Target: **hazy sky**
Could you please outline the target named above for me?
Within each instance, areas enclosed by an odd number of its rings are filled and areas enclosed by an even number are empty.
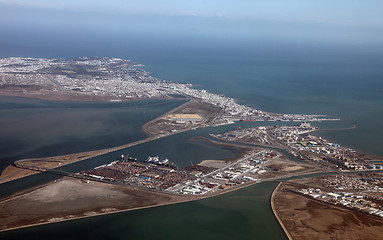
[[[322,0],[318,1],[310,0],[271,0],[267,1],[261,0],[167,0],[110,0],[108,1],[96,0],[5,0],[0,0],[0,6],[14,6],[26,8],[55,9],[83,12],[91,11],[96,12],[111,12],[133,14],[177,15],[198,16],[204,17],[209,16],[236,18],[247,18],[280,21],[292,21],[310,23],[323,23],[339,25],[380,26],[383,24],[383,16],[381,13],[383,9],[383,1],[379,0]]]
[[[309,41],[345,43],[383,44],[383,0],[377,0],[235,0],[112,0],[106,1],[94,0],[0,0],[0,27],[8,33],[19,30],[23,27],[40,29],[47,26],[80,31],[87,31],[91,29],[110,32],[129,31],[138,35],[144,35],[157,34],[163,36],[174,36],[178,34],[198,38],[207,38],[221,37],[244,39],[274,39],[290,41]]]

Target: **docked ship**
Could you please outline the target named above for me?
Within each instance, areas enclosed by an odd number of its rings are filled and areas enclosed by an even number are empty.
[[[158,156],[152,157],[149,156],[145,161],[147,163],[149,163],[158,165],[162,165],[166,166],[169,165],[169,160],[166,158],[159,158]]]

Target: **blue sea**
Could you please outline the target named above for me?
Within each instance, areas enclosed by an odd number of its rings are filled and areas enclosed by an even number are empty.
[[[323,114],[338,117],[343,121],[336,123],[322,124],[323,128],[332,127],[346,127],[355,124],[357,129],[345,131],[321,132],[322,136],[334,141],[363,152],[383,156],[383,120],[383,58],[373,55],[355,55],[350,52],[341,52],[337,54],[327,49],[328,53],[306,49],[306,52],[300,54],[293,52],[281,56],[277,53],[263,54],[238,52],[227,55],[222,52],[200,58],[194,55],[187,57],[175,57],[166,61],[147,61],[146,68],[156,76],[165,79],[173,81],[190,82],[208,90],[235,98],[240,103],[265,111],[282,113]]]
[[[99,56],[127,58],[142,64],[155,77],[171,81],[192,83],[196,87],[235,98],[238,102],[267,112],[325,114],[341,118],[340,122],[320,123],[321,128],[342,128],[357,125],[355,129],[318,132],[319,135],[337,143],[368,153],[383,156],[383,54],[371,47],[334,44],[311,45],[278,41],[259,42],[211,39],[165,38],[158,40],[153,36],[143,39],[130,38],[128,34],[121,38],[117,35],[97,36],[96,40],[84,36],[74,39],[62,32],[46,37],[28,30],[28,39],[1,40],[0,57],[20,56],[27,57],[60,57]],[[264,183],[218,197],[194,202],[49,225],[0,234],[7,239],[44,238],[68,239],[78,237],[85,239],[141,239],[146,238],[181,239],[285,239],[284,235],[270,209],[269,197],[277,183]],[[131,142],[146,137],[138,126],[181,104],[183,102],[153,101],[141,101],[125,103],[68,103],[1,97],[0,102],[0,156],[2,168],[18,158],[46,156],[89,150]],[[206,135],[211,131],[221,132],[229,130],[234,126],[227,126],[216,129],[207,129],[165,138],[148,144],[125,150],[139,156],[158,153],[172,159],[181,165],[212,158],[223,159],[238,154],[232,149],[223,149],[216,146],[190,141],[191,136]],[[10,191],[44,181],[40,177],[3,186],[4,191]],[[93,162],[87,162],[71,167],[73,171],[115,160],[111,154],[97,159]]]

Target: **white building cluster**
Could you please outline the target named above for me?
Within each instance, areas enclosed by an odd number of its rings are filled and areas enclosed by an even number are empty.
[[[266,156],[271,151],[267,150],[263,150],[258,152],[253,153],[237,161],[226,166],[204,175],[199,175],[198,173],[198,178],[196,180],[183,183],[167,189],[167,191],[182,194],[191,194],[195,195],[206,194],[214,191],[218,189],[224,189],[228,187],[231,187],[252,181],[259,181],[259,179],[255,177],[267,171],[263,169],[263,164],[268,160]]]
[[[350,192],[326,192],[319,189],[310,188],[308,189],[300,189],[298,192],[302,194],[313,198],[321,201],[337,205],[339,205],[363,212],[381,217],[383,217],[383,211],[382,206],[369,200],[365,199],[363,195]]]
[[[0,58],[0,85],[33,86],[38,89],[43,88],[53,91],[80,92],[88,93],[96,95],[109,95],[114,96],[121,100],[133,98],[168,98],[172,96],[182,96],[192,98],[215,105],[223,110],[225,115],[237,120],[278,121],[312,121],[331,120],[325,116],[315,115],[289,114],[277,115],[279,114],[270,115],[259,110],[236,103],[234,99],[217,94],[210,93],[205,90],[194,89],[191,84],[175,83],[157,79],[149,75],[149,73],[141,69],[137,68],[138,65],[129,60],[114,58],[88,58],[66,59],[24,58]]]

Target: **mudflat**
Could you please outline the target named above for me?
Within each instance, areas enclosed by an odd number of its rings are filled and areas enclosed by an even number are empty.
[[[178,196],[145,190],[135,189],[127,187],[97,182],[80,180],[76,179],[66,178],[46,185],[25,193],[5,199],[0,202],[0,230],[7,230],[22,227],[85,217],[134,209],[186,201],[196,199],[195,197]]]
[[[364,239],[381,239],[383,230],[383,219],[354,210],[342,207],[335,206],[312,199],[294,192],[296,185],[289,183],[282,183],[276,192],[273,200],[275,209],[274,213],[278,216],[282,224],[293,239]]]

